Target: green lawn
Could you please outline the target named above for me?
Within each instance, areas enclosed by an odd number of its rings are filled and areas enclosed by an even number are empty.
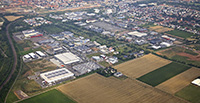
[[[156,86],[165,81],[171,78],[184,71],[190,68],[190,67],[185,65],[173,62],[160,68],[146,74],[138,78],[137,79],[152,86]]]
[[[193,103],[200,103],[200,87],[196,86],[191,84],[191,85],[188,86],[179,91],[175,94],[177,96],[185,99]]]
[[[59,91],[55,89],[51,90],[42,94],[36,96],[25,100],[20,102],[21,103],[76,103],[75,101],[68,97],[64,95],[64,94]]]
[[[194,34],[183,31],[177,30],[175,30],[171,31],[165,32],[170,34],[173,35],[184,38],[188,38],[194,35]]]
[[[13,103],[15,101],[19,100],[14,93],[15,92],[10,92],[7,99],[6,103]]]

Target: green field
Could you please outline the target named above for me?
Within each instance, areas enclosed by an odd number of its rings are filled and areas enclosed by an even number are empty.
[[[171,58],[171,59],[183,62],[187,64],[192,64],[198,66],[200,66],[200,61],[196,61],[188,60],[190,58],[187,57],[176,55]]]
[[[160,68],[146,74],[138,78],[137,79],[152,86],[156,86],[165,81],[171,78],[184,71],[190,68],[190,67],[185,65],[173,62]]]
[[[176,93],[175,95],[179,97],[183,98],[193,103],[200,103],[200,87],[194,85],[190,85],[186,87]]]
[[[180,37],[184,38],[188,38],[194,35],[194,34],[183,31],[177,30],[172,30],[174,31],[170,31],[166,32],[166,33]]]
[[[25,100],[20,102],[21,103],[76,103],[75,101],[61,93],[61,92],[55,89],[51,90],[42,94],[36,96]]]

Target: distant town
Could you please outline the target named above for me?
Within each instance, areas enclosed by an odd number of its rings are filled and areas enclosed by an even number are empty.
[[[93,1],[85,0],[0,0],[0,61],[0,76],[2,76],[0,90],[1,102],[8,103],[18,102],[23,103],[41,102],[56,103],[68,102],[73,103],[116,103],[141,102],[188,103],[186,102],[196,103],[200,102],[198,96],[200,93],[200,15],[200,2],[197,0],[162,0],[158,1],[152,0],[95,0]]]

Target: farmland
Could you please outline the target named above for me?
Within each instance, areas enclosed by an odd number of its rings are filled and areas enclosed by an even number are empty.
[[[176,36],[180,37],[185,38],[185,39],[190,37],[194,35],[194,34],[183,31],[177,30],[172,30],[174,31],[170,31],[166,32],[166,33]]]
[[[17,19],[24,17],[22,16],[3,16],[9,21],[13,21]]]
[[[177,92],[185,87],[190,84],[190,82],[196,78],[196,77],[200,76],[200,69],[196,68],[194,68],[194,67],[190,69],[170,79],[164,82],[157,86],[155,87],[169,93],[173,94]]]
[[[51,90],[42,94],[36,96],[25,100],[20,102],[21,103],[67,103],[65,102],[70,103],[76,103],[76,102],[63,94],[57,90],[56,89],[52,89],[54,90]]]
[[[156,86],[165,81],[171,78],[184,71],[190,68],[191,67],[182,64],[178,64],[178,63],[173,62],[160,68],[146,74],[138,78],[137,79],[152,86]]]
[[[196,86],[192,85],[188,85],[188,86],[184,88],[175,94],[175,95],[185,99],[193,103],[199,103],[200,101],[199,97],[200,93],[200,88]]]
[[[120,64],[116,66],[114,66],[114,68],[121,72],[129,77],[133,78],[137,78],[143,75],[159,68],[170,63],[171,63],[171,61],[164,59],[161,58],[152,54],[147,54],[149,55],[146,55],[140,58],[131,60],[127,62]]]
[[[120,80],[114,77],[112,77],[106,78],[100,75],[96,74],[93,74],[88,76],[71,82],[58,87],[58,90],[62,91],[65,94],[71,97],[78,102],[83,103],[125,103],[144,102],[153,103],[157,102],[164,103],[184,103],[185,101],[177,98],[171,95],[165,93],[159,90],[156,90],[151,87],[147,86],[147,85],[128,78],[124,80]]]
[[[187,49],[180,47],[175,47],[165,50],[156,52],[161,55],[165,56],[171,59],[183,62],[187,64],[192,64],[198,66],[200,66],[200,62],[199,53],[192,50]]]
[[[163,33],[164,32],[173,30],[173,29],[161,26],[153,26],[149,27],[149,30],[158,32],[159,33]]]

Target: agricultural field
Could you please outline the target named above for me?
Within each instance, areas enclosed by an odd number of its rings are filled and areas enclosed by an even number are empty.
[[[173,30],[174,29],[166,27],[160,26],[152,26],[148,28],[149,30],[159,32],[157,33],[161,33]]]
[[[170,63],[171,63],[171,61],[161,58],[152,54],[147,54],[149,55],[146,55],[140,58],[134,59],[124,63],[114,66],[114,68],[121,72],[129,77],[133,78],[137,78],[148,73],[157,69]]]
[[[199,100],[200,92],[200,88],[197,86],[191,84],[189,85],[176,93],[175,95],[189,101],[193,103],[200,103],[200,98]]]
[[[172,47],[174,48],[165,49],[167,50],[158,51],[157,54],[165,56],[171,59],[172,59],[183,62],[188,64],[192,64],[198,66],[200,66],[200,58],[199,51],[195,51],[187,49],[180,47]]]
[[[55,89],[54,89],[52,90],[51,90],[42,94],[35,96],[31,98],[29,98],[18,103],[76,103],[75,101],[63,94],[59,91]]]
[[[120,80],[114,77],[110,77],[106,78],[96,73],[85,77],[57,87],[58,90],[71,97],[76,101],[79,103],[134,103],[138,102],[145,103],[145,102],[152,103],[157,103],[155,102],[164,103],[185,103],[186,101],[180,99],[169,94],[165,93],[161,91],[148,86],[149,85],[144,84],[132,79],[128,78],[124,80]]]
[[[190,37],[194,35],[194,34],[183,31],[177,30],[172,30],[174,31],[170,31],[166,32],[166,33],[176,36],[180,37],[185,39]]]
[[[155,87],[171,94],[173,94],[177,92],[190,84],[192,80],[193,80],[197,77],[200,76],[200,69],[196,68],[194,68],[194,67],[190,69],[185,71],[186,72],[181,73],[178,75],[164,82],[157,86]]]
[[[146,74],[138,78],[137,79],[154,87],[167,80],[185,71],[191,67],[185,65],[173,62],[160,68]]]
[[[25,16],[3,16],[9,21],[15,21],[15,20],[23,17]]]

